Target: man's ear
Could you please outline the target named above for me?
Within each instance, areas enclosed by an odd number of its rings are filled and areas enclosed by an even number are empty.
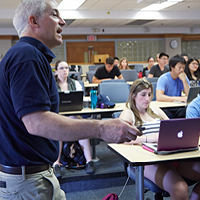
[[[39,25],[38,25],[36,17],[34,15],[30,15],[32,16],[29,16],[28,20],[30,25],[35,27],[39,27]]]

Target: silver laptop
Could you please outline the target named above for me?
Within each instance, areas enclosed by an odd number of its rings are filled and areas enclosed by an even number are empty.
[[[155,153],[156,154],[168,154],[181,152],[197,150],[198,149],[199,137],[200,125],[199,127],[200,122],[200,118],[188,118],[190,119],[182,118],[178,118],[180,119],[163,120],[161,121],[160,126],[159,134],[158,143],[141,143],[143,144],[143,148],[150,151]]]
[[[59,112],[75,111],[79,111],[83,109],[83,91],[71,91],[69,92],[59,92]]]

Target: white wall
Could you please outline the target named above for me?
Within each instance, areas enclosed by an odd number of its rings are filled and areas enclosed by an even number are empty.
[[[167,53],[171,59],[172,55],[173,56],[177,54],[181,54],[181,38],[179,37],[174,38],[170,37],[166,37],[164,41],[165,41],[165,53]],[[178,44],[178,47],[176,49],[172,49],[170,46],[170,42],[173,40],[177,40]]]

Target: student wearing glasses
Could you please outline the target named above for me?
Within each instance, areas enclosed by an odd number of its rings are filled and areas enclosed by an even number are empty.
[[[159,54],[158,64],[152,66],[148,75],[148,78],[156,77],[160,77],[163,74],[169,71],[168,67],[166,66],[168,62],[169,56],[168,54],[162,52],[162,53]]]
[[[190,84],[190,86],[197,86],[199,85],[200,73],[199,63],[198,59],[194,58],[189,58],[185,66],[185,72],[189,80]]]
[[[56,81],[58,92],[71,91],[75,90],[78,91],[82,91],[83,89],[81,85],[78,81],[73,79],[68,76],[69,74],[69,67],[66,61],[57,61],[55,65]],[[89,139],[84,139],[78,141],[86,159],[86,172],[89,174],[94,174],[95,172],[94,164],[92,160],[91,152],[90,147],[90,143]],[[63,143],[64,142],[60,141],[60,149],[59,156],[55,163],[53,165],[55,168],[56,169],[61,165],[60,160],[62,151]],[[75,119],[78,118],[80,119],[82,117],[78,116],[70,116]]]

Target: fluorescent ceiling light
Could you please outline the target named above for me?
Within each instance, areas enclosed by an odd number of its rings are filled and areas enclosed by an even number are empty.
[[[86,0],[64,0],[58,5],[58,9],[61,10],[75,10],[79,8]]]
[[[178,2],[182,2],[184,0],[166,0],[166,1],[159,3],[161,2],[155,3],[154,3],[148,6],[141,9],[141,11],[156,11],[161,10],[163,9],[171,6],[178,3]]]

